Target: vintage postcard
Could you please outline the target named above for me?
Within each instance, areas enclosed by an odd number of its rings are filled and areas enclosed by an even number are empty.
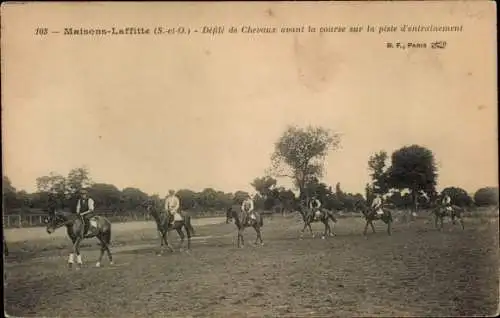
[[[498,314],[499,294],[498,126],[496,2],[490,1],[391,1],[305,2],[4,2],[1,8],[1,76],[3,192],[4,310],[11,317],[313,317],[490,316]]]

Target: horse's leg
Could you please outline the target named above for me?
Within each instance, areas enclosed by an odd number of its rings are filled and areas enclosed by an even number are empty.
[[[158,230],[158,236],[160,239],[161,245],[161,249],[163,249],[164,245],[163,235],[162,234],[160,230]]]
[[[109,228],[109,230],[103,234],[104,244],[105,242],[104,247],[108,256],[109,261],[112,266],[113,263],[113,259],[112,254],[109,247],[111,239],[111,228]]]
[[[103,256],[106,249],[106,245],[104,241],[104,238],[101,235],[97,236],[98,240],[99,240],[101,245],[100,254],[99,258],[96,264],[96,267],[100,267]]]
[[[367,231],[369,224],[369,222],[367,218],[364,230],[363,234],[366,238]]]
[[[174,252],[173,248],[171,246],[168,241],[168,230],[164,230],[162,234],[163,239],[165,243],[165,245],[170,252]]]
[[[330,228],[330,234],[328,234],[332,237],[336,235],[334,231],[336,220],[337,219],[331,218],[332,222],[333,222],[331,227]]]
[[[301,229],[300,239],[304,238],[303,237],[304,232],[307,227],[307,221],[304,221],[304,226],[302,230]]]
[[[312,231],[311,222],[309,222],[308,225],[309,230],[313,239],[315,238],[314,232]]]
[[[191,249],[191,238],[194,233],[192,233],[192,227],[190,223],[186,226],[185,225],[187,237],[187,251],[188,253]]]
[[[392,220],[389,219],[387,223],[387,232],[390,237],[392,234],[391,230]]]
[[[373,220],[370,220],[370,225],[372,229],[372,232],[375,233],[375,226],[374,228]]]
[[[244,227],[242,227],[242,228],[238,230],[238,235],[239,239],[238,243],[238,247],[240,247],[240,240],[241,242],[241,247],[244,247],[244,236],[243,238]]]
[[[329,233],[331,232],[328,221],[328,219],[324,222],[324,228],[325,226],[324,232],[322,238],[323,239],[325,239],[328,234]]]
[[[182,251],[184,240],[185,236],[182,230],[182,227],[178,227],[177,229],[176,227],[176,230],[181,240],[180,241],[179,246],[179,250]]]
[[[76,254],[77,262],[77,269],[81,268],[82,264],[82,258],[80,252],[80,244],[83,238],[79,237],[77,238],[76,238],[74,246],[74,253]]]
[[[72,268],[74,262],[75,256],[75,250],[76,238],[74,236],[70,236],[70,238],[72,242],[73,246],[71,251],[69,255],[68,262],[68,267],[71,268]],[[68,232],[69,234],[69,231]]]
[[[164,246],[164,239],[162,231],[161,232],[158,228],[158,234],[160,241],[160,248],[157,253],[158,256],[161,256],[163,254]]]
[[[261,240],[260,241],[260,243],[263,247],[264,244],[262,238],[261,231],[260,227],[255,227],[255,228],[257,232],[257,239]],[[257,240],[256,241],[257,243]]]
[[[439,229],[438,225],[439,219],[439,217],[437,213],[435,213],[435,228],[438,229]]]

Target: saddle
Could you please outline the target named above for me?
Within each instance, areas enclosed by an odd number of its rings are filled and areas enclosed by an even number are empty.
[[[79,217],[83,220],[84,228],[83,234],[84,236],[89,234],[89,231],[91,227],[97,228],[97,221],[95,220],[95,216],[89,217],[81,216]]]
[[[183,216],[179,213],[181,212],[177,212],[171,213],[173,212],[168,212],[165,217],[169,218],[167,220],[170,228],[170,225],[171,227],[173,223],[177,221],[181,221],[183,220]]]
[[[312,215],[313,215],[313,219],[315,220],[319,220],[323,215],[324,214],[322,210],[321,212],[318,208]]]

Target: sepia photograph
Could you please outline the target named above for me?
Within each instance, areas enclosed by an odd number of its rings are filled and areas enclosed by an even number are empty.
[[[499,315],[499,209],[497,41],[496,3],[492,1],[375,1],[185,2],[3,2],[1,8],[1,88],[3,279],[4,316],[13,317],[484,317]]]

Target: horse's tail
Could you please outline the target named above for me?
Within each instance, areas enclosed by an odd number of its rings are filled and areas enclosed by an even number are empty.
[[[332,211],[328,210],[327,213],[329,218],[335,223],[337,223],[337,219]]]
[[[188,216],[186,222],[187,220],[186,224],[191,234],[191,236],[195,236],[195,231],[193,225],[192,227],[191,218],[192,217]]]
[[[263,227],[264,223],[262,215],[260,215],[260,220],[259,224],[260,222],[260,227]]]

